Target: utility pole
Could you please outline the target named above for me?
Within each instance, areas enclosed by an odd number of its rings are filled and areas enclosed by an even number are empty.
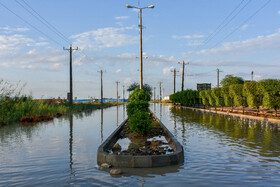
[[[175,70],[177,69],[175,67],[173,71],[172,69],[171,72],[174,72],[174,95],[176,91],[176,72],[179,72]]]
[[[117,81],[116,80],[117,88],[117,106],[118,104],[118,84],[121,82]]]
[[[154,102],[155,100],[155,88],[157,87],[154,87]]]
[[[160,102],[162,99],[162,94],[161,89],[162,91],[161,87],[162,83],[161,81],[159,82],[160,88]]]
[[[63,50],[68,50],[70,53],[70,91],[68,97],[69,101],[72,106],[73,103],[73,91],[72,76],[72,51],[77,50],[78,50],[78,47],[74,49],[72,48],[72,44],[71,44],[69,49],[68,49],[64,47],[63,46]]]
[[[180,62],[177,63],[180,64],[182,64],[182,84],[181,91],[185,90],[184,89],[184,73],[185,65],[189,64],[189,62],[185,63],[184,60],[182,63]]]
[[[218,67],[217,69],[217,86],[219,89],[219,73],[222,72]]]
[[[251,74],[251,81],[253,81],[253,77],[254,71],[252,71]]]
[[[123,85],[123,102],[125,102],[125,85]]]
[[[103,104],[103,70],[102,69],[99,71],[97,71],[101,73],[101,104]]]

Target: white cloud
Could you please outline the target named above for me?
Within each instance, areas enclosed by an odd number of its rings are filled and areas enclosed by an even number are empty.
[[[117,16],[113,18],[117,20],[127,19],[130,17],[128,16]]]
[[[280,33],[279,31],[276,33],[265,36],[258,36],[258,37],[245,40],[241,41],[229,42],[223,43],[221,47],[216,48],[206,49],[200,51],[196,54],[213,55],[211,54],[222,55],[227,55],[246,54],[258,51],[259,50],[280,50]]]
[[[126,34],[124,32],[128,30],[133,29],[133,27],[122,27],[120,28],[109,27],[105,28],[102,28],[95,30],[90,31],[75,35],[71,36],[71,38],[75,39],[74,44],[82,48],[92,49],[96,50],[105,48],[116,47],[137,43],[137,41],[138,37]]]
[[[116,72],[116,73],[120,73],[122,70],[121,69],[117,69]]]
[[[164,75],[169,76],[173,75],[172,71],[174,68],[172,65],[171,67],[167,67],[163,68],[162,72],[163,72]]]
[[[247,29],[249,25],[248,24],[244,24],[241,28],[241,30],[246,30]]]
[[[186,44],[189,46],[199,46],[203,44],[203,41],[199,40],[192,40],[194,41],[190,41]]]
[[[29,28],[23,27],[12,28],[12,27],[7,26],[5,27],[0,27],[0,31],[7,34],[9,33],[16,32],[24,32],[29,31]]]
[[[185,35],[181,36],[175,35],[172,36],[173,39],[198,39],[203,38],[206,36],[199,34],[196,34],[192,35]]]
[[[277,13],[280,15],[280,9]]]
[[[14,50],[18,50],[19,48],[29,44],[33,42],[33,40],[22,35],[16,34],[12,35],[0,35],[0,43],[1,43],[0,47],[1,55],[2,55],[6,53],[11,54],[9,53],[14,52]]]

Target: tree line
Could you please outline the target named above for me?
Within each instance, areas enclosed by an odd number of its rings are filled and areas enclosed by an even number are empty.
[[[280,106],[280,80],[274,79],[266,79],[258,81],[245,81],[239,77],[235,77],[228,75],[220,82],[223,86],[220,88],[214,88],[210,90],[199,91],[189,90],[178,92],[170,96],[170,100],[174,103],[180,103],[184,105],[191,106],[202,104],[207,107],[211,106],[218,107],[227,107],[231,107],[233,111],[233,107],[242,107],[244,115],[244,108],[249,106],[257,109],[257,114],[258,116],[260,106],[270,109],[274,109],[275,113],[275,116],[277,116],[277,111]]]

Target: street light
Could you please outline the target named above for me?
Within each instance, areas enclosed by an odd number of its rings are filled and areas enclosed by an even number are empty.
[[[143,7],[141,8],[129,5],[126,5],[127,8],[134,8],[139,10],[139,29],[140,45],[140,89],[142,89],[143,85],[143,67],[142,63],[143,64],[142,43],[142,9],[150,8],[154,8],[154,5],[146,6],[148,7]]]

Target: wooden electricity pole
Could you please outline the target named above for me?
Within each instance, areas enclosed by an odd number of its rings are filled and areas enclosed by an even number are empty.
[[[118,84],[121,82],[117,81],[116,80],[117,88],[117,106],[118,104]]]
[[[99,71],[97,71],[101,73],[101,104],[103,104],[103,70],[102,69]]]
[[[125,85],[123,85],[123,102],[125,102]]]
[[[78,50],[78,47],[74,49],[73,50],[72,46],[71,44],[69,49],[67,49],[64,47],[63,46],[63,50],[68,50],[70,53],[70,92],[68,98],[71,105],[73,104],[73,90],[72,75],[72,51],[77,50]]]
[[[181,91],[185,90],[184,89],[184,75],[185,65],[189,64],[189,62],[185,63],[184,60],[182,63],[180,62],[177,63],[180,64],[182,64],[182,84]]]
[[[154,87],[154,102],[155,100],[155,91],[156,87]]]
[[[174,95],[176,91],[176,72],[179,72],[175,70],[177,69],[175,68],[172,70],[170,71],[174,73]]]
[[[160,88],[160,102],[162,99],[162,92],[161,89],[162,91],[161,87],[162,83],[161,81],[159,82]]]
[[[252,71],[251,74],[251,81],[253,81],[253,77],[254,71]]]

